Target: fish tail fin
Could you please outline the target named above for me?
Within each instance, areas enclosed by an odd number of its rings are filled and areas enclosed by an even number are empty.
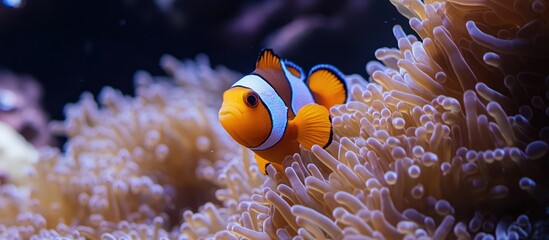
[[[325,148],[330,144],[332,139],[332,131],[330,115],[326,108],[317,104],[308,104],[300,109],[293,121],[294,121],[297,127],[297,140],[305,149],[310,150],[314,144],[324,147]]]
[[[308,80],[308,85],[312,93],[316,103],[325,106],[328,110],[335,105],[340,104],[347,102],[348,98],[348,91],[346,82],[343,74],[333,66],[325,64],[321,64],[316,66],[311,69]]]

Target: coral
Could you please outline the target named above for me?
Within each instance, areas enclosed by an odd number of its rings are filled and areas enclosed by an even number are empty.
[[[138,13],[140,19],[148,24],[168,20],[171,25],[181,31],[196,28],[207,28],[213,30],[203,33],[198,31],[193,34],[203,34],[222,46],[242,47],[246,48],[250,45],[260,44],[277,49],[277,52],[290,52],[300,46],[304,46],[301,41],[306,37],[316,32],[323,31],[331,33],[351,32],[359,25],[355,24],[364,20],[364,13],[369,7],[370,3],[358,0],[347,0],[335,2],[318,0],[266,1],[241,0],[229,2],[216,0],[205,1],[157,0],[145,3],[133,0],[127,0],[123,2],[124,6]],[[153,17],[155,21],[151,21]]]
[[[6,71],[0,71],[0,121],[6,123],[20,133],[28,141],[37,147],[45,146],[51,144],[53,140],[47,125],[49,120],[40,103],[42,96],[42,89],[39,83],[30,76],[22,76]]]
[[[228,19],[222,29],[225,34],[232,45],[248,45],[262,37],[265,33],[265,29],[270,28],[273,26],[278,26],[262,40],[263,45],[277,50],[278,54],[287,54],[297,50],[300,46],[305,47],[304,42],[311,44],[315,41],[304,41],[307,37],[312,38],[318,41],[318,36],[323,36],[323,38],[340,34],[352,32],[357,23],[363,21],[364,17],[364,12],[369,9],[370,3],[358,0],[350,0],[334,2],[328,1],[302,0],[295,1],[272,1],[248,2],[244,6],[233,19]],[[322,32],[329,33],[324,35],[318,33]]]
[[[25,185],[27,180],[26,176],[30,170],[32,171],[33,164],[37,162],[38,158],[38,151],[11,127],[4,123],[0,122],[0,167],[0,184],[12,184],[20,186]]]

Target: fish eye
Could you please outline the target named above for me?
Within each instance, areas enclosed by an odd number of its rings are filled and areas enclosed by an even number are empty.
[[[252,108],[257,106],[259,101],[259,97],[258,97],[257,93],[256,93],[252,91],[252,92],[247,93],[244,98],[245,102],[247,106],[252,107]]]

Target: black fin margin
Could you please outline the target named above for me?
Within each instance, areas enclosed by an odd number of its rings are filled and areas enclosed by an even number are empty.
[[[269,176],[267,175],[269,175],[267,169],[268,166],[272,164],[271,163],[267,163],[264,168],[265,175]]]
[[[300,74],[299,78],[304,81],[307,79],[305,73],[302,68],[293,62],[289,60],[283,59],[285,60],[283,60],[287,67],[289,67],[288,66],[297,70]]]
[[[269,52],[274,56],[280,60],[278,61],[283,61],[283,60],[280,56],[275,53],[273,49],[269,48],[262,48],[259,53],[256,61],[256,64],[260,61],[267,51],[268,52]]]
[[[315,66],[314,66],[309,72],[308,76],[309,76],[316,71],[323,69],[328,71],[335,75],[338,79],[343,85],[345,93],[345,103],[349,101],[349,91],[347,83],[345,79],[345,75],[339,70],[334,66],[329,64],[319,64]],[[308,86],[308,77],[307,79],[306,83]]]
[[[328,142],[321,148],[325,149],[332,143],[333,139],[333,131],[332,120],[331,116],[329,116],[330,126],[330,136]]]

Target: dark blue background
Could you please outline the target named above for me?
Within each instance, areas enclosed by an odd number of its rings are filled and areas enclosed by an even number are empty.
[[[185,13],[187,23],[184,27],[173,23],[168,16],[158,9],[152,1],[110,0],[29,0],[23,7],[16,9],[0,5],[0,67],[22,74],[30,74],[41,82],[45,91],[43,103],[52,118],[62,119],[63,104],[76,101],[83,90],[97,94],[103,86],[109,85],[132,95],[133,73],[141,68],[156,75],[166,75],[158,65],[161,54],[168,53],[178,58],[194,58],[197,53],[207,53],[213,65],[222,64],[243,73],[252,71],[258,52],[263,47],[261,39],[286,23],[284,19],[272,23],[259,34],[260,38],[244,46],[231,46],[231,41],[217,34],[224,20],[235,16],[247,1],[180,1],[174,7]],[[306,39],[304,44],[297,50],[282,56],[290,59],[300,65],[306,70],[318,63],[329,63],[336,66],[345,73],[358,73],[366,77],[364,67],[367,62],[374,59],[374,51],[380,47],[396,47],[396,42],[392,35],[392,26],[396,24],[404,25],[408,33],[412,33],[407,26],[407,20],[398,13],[388,0],[371,2],[360,21],[352,24],[346,32],[337,36],[319,34],[312,39]],[[319,9],[329,14],[331,9]]]

